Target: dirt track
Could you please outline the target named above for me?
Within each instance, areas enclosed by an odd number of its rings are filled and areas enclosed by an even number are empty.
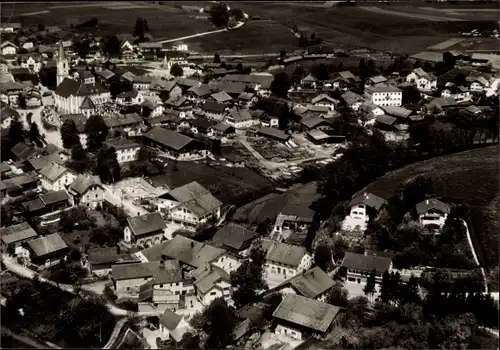
[[[449,17],[433,16],[421,14],[416,14],[412,13],[389,10],[376,7],[366,6],[367,7],[358,7],[361,9],[372,12],[389,15],[404,17],[420,20],[437,21],[464,21],[461,19]]]

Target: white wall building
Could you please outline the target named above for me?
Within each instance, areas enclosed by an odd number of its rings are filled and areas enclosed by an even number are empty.
[[[384,85],[378,85],[376,86],[370,86],[365,88],[365,97],[372,103],[376,105],[383,106],[402,106],[402,91],[398,88],[394,86]]]

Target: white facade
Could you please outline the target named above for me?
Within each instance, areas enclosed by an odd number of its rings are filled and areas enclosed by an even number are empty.
[[[473,81],[470,86],[470,90],[473,91],[482,91],[486,89],[489,85],[484,85],[482,84],[478,81]]]
[[[229,274],[232,272],[237,270],[241,264],[242,264],[238,258],[229,254],[225,253],[216,261],[211,264],[219,267]]]
[[[215,283],[213,287],[204,294],[199,292],[197,294],[198,298],[202,304],[206,306],[210,305],[211,302],[216,299],[222,297],[227,300],[229,300],[231,296],[231,285],[224,281],[220,281]]]
[[[232,126],[236,129],[245,129],[250,127],[256,124],[254,120],[252,119],[243,120],[239,120],[235,121],[233,117],[228,116],[225,121],[228,124]]]
[[[214,120],[221,121],[223,120],[225,116],[225,112],[220,113],[205,111],[203,111],[205,116],[209,119]]]
[[[278,324],[275,329],[275,334],[289,337],[296,340],[302,340],[302,332],[296,329],[290,328],[292,327],[285,326]]]
[[[116,288],[115,292],[118,298],[129,297],[134,296],[138,296],[140,286],[152,280],[152,276],[148,277],[117,280],[115,282]]]
[[[104,200],[104,196],[105,190],[102,186],[98,185],[91,185],[87,190],[80,198],[80,204],[85,205],[89,207],[95,209],[100,203],[101,205]]]
[[[117,159],[120,164],[133,161],[137,159],[137,155],[140,149],[140,145],[132,147],[124,148],[117,149],[116,151]]]
[[[81,113],[80,107],[82,103],[86,96],[76,96],[70,95],[67,99],[54,93],[54,102],[56,107],[60,112],[62,114],[76,114]],[[111,97],[110,92],[99,94],[89,96],[94,104],[97,106],[105,103],[109,101]]]
[[[419,214],[419,222],[424,226],[431,225],[435,225],[441,228],[443,227],[447,217],[447,214],[438,210],[434,209],[431,209],[423,213]]]
[[[424,91],[428,91],[433,90],[437,88],[437,79],[428,79],[425,77],[420,76],[415,73],[416,72],[412,72],[407,76],[406,80],[408,83],[412,83],[416,84],[417,88],[420,90]]]
[[[204,223],[211,218],[220,219],[220,207],[213,212],[207,213],[201,216],[198,216],[183,205],[176,201],[165,199],[158,198],[156,201],[156,205],[158,206],[158,210],[162,213],[167,215],[169,219],[175,223],[180,224],[184,228],[190,230],[194,230],[200,225]]]
[[[17,48],[13,45],[8,45],[2,48],[2,55],[7,55],[5,56],[11,55],[15,55],[17,51]]]
[[[74,181],[77,176],[76,174],[69,170],[67,170],[59,177],[55,180],[53,181],[49,179],[42,175],[41,178],[41,183],[42,187],[48,191],[59,191],[64,189],[68,186]]]
[[[442,97],[446,97],[444,98],[450,97],[454,98],[457,102],[461,102],[469,98],[470,96],[470,92],[468,91],[460,92],[456,93],[452,93],[451,90],[447,89],[446,89],[442,91],[441,96]]]
[[[166,238],[171,239],[171,237],[166,237],[167,232],[167,228],[164,229],[154,234],[147,234],[136,238],[133,234],[129,226],[124,228],[124,241],[127,243],[133,243],[138,246],[145,247],[149,247],[161,243]]]
[[[24,68],[30,69],[31,71],[35,73],[39,73],[42,67],[43,67],[43,63],[40,61],[37,62],[33,57],[29,57],[26,61],[21,63],[21,67]]]
[[[371,90],[368,88],[365,89],[365,94],[371,103],[381,106],[398,106],[398,107],[402,105],[402,91],[394,91],[391,89],[386,91],[382,91],[378,88],[375,90]]]
[[[118,97],[117,95],[116,102],[117,104],[122,105],[126,105],[124,106],[131,105],[139,105],[143,103],[144,101],[144,97],[139,91],[137,95],[137,96],[132,98],[126,97]]]
[[[64,58],[65,59],[58,57],[57,62],[57,87],[65,78],[69,78],[69,73],[70,65],[68,60]]]
[[[287,265],[271,261],[266,261],[264,266],[266,274],[269,278],[276,279],[282,279],[283,281],[303,272],[311,267],[312,263],[312,257],[308,254],[304,254],[298,266]]]

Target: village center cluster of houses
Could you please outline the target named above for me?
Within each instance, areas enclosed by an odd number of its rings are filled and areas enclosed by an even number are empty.
[[[125,137],[108,139],[105,144],[116,149],[119,164],[136,160],[141,145],[154,148],[172,159],[183,161],[207,156],[211,152],[194,136],[187,136],[179,130],[188,128],[192,134],[228,142],[238,134],[251,133],[285,144],[292,139],[292,134],[279,129],[277,117],[252,108],[259,99],[270,96],[274,76],[268,72],[249,74],[227,70],[217,63],[194,67],[201,73],[210,72],[214,78],[206,84],[193,77],[169,79],[135,74],[119,67],[114,72],[97,66],[95,73],[74,67],[64,44],[59,42],[52,63],[57,67],[57,87],[53,94],[55,110],[61,121],[72,119],[83,137],[85,121],[94,114],[101,114],[109,130],[121,132]],[[248,258],[253,243],[260,235],[253,230],[235,223],[223,224],[210,241],[200,242],[172,232],[171,224],[193,232],[210,222],[217,223],[222,219],[225,205],[198,182],[194,181],[147,199],[155,210],[147,213],[128,216],[119,247],[93,249],[86,252],[81,263],[92,275],[110,277],[110,286],[119,299],[131,299],[137,302],[139,311],[161,311],[160,330],[178,341],[189,328],[188,318],[217,298],[224,297],[231,305],[232,289],[229,276]],[[290,95],[306,94],[305,103],[290,102],[293,112],[301,118],[300,129],[314,144],[344,143],[346,135],[339,135],[332,128],[331,120],[338,116],[337,106],[344,104],[361,115],[360,124],[403,136],[412,121],[420,120],[426,112],[461,105],[466,113],[479,114],[484,112],[471,103],[472,92],[489,89],[495,78],[471,70],[463,85],[446,84],[438,98],[430,95],[438,89],[438,78],[418,67],[405,78],[377,76],[367,79],[363,96],[350,91],[361,80],[349,71],[337,72],[331,80],[321,81],[309,74],[290,90]],[[261,240],[265,256],[265,278],[273,290],[287,294],[272,316],[277,320],[276,333],[300,340],[308,334],[325,335],[337,324],[341,308],[325,303],[325,298],[335,283],[330,274],[313,265],[314,258],[304,248],[283,242],[294,232],[307,230],[313,219],[313,211],[284,206],[276,218],[269,236]],[[24,213],[48,221],[59,211],[78,206],[96,209],[108,201],[110,189],[96,176],[76,173],[64,165],[70,156],[67,151],[50,144],[42,150],[27,143],[19,143],[12,148],[12,162],[0,164],[2,179],[0,188],[3,202],[34,190],[38,198],[22,203]],[[58,263],[70,249],[58,232],[41,237],[26,221],[0,230],[2,251],[29,260],[30,264],[48,267]],[[0,83],[2,131],[8,129],[12,120],[19,118],[19,94],[26,95],[28,107],[41,106],[42,96],[39,87],[13,80]],[[346,269],[345,281],[357,284],[364,283],[374,269],[379,283],[383,272],[392,270],[392,260],[367,251],[363,254],[347,253],[339,265]],[[371,193],[362,193],[351,200],[349,213],[342,224],[342,231],[355,240],[362,236],[371,215],[380,211],[387,201]],[[416,220],[438,234],[450,210],[449,205],[435,198],[415,204]],[[424,102],[415,106],[403,106],[403,86],[415,85],[424,97]],[[37,74],[46,63],[41,55],[29,54],[21,59],[21,67]],[[134,86],[131,91],[120,93],[113,101],[109,89],[112,82],[126,80]],[[119,107],[138,106],[151,110],[147,119],[137,113],[119,114]],[[16,56],[17,46],[5,41],[1,46],[3,56]],[[3,74],[16,75],[10,61],[4,58],[1,65]],[[132,55],[135,48],[127,41],[122,44],[123,55]],[[329,96],[334,90],[341,90],[342,101]],[[168,92],[169,98],[165,102],[160,98],[161,92]],[[141,45],[145,52],[154,45]]]

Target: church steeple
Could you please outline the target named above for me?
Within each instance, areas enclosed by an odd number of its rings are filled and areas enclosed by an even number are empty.
[[[67,57],[63,46],[62,41],[60,41],[59,44],[58,54],[57,61],[57,85],[59,85],[65,78],[69,77],[69,61]]]

